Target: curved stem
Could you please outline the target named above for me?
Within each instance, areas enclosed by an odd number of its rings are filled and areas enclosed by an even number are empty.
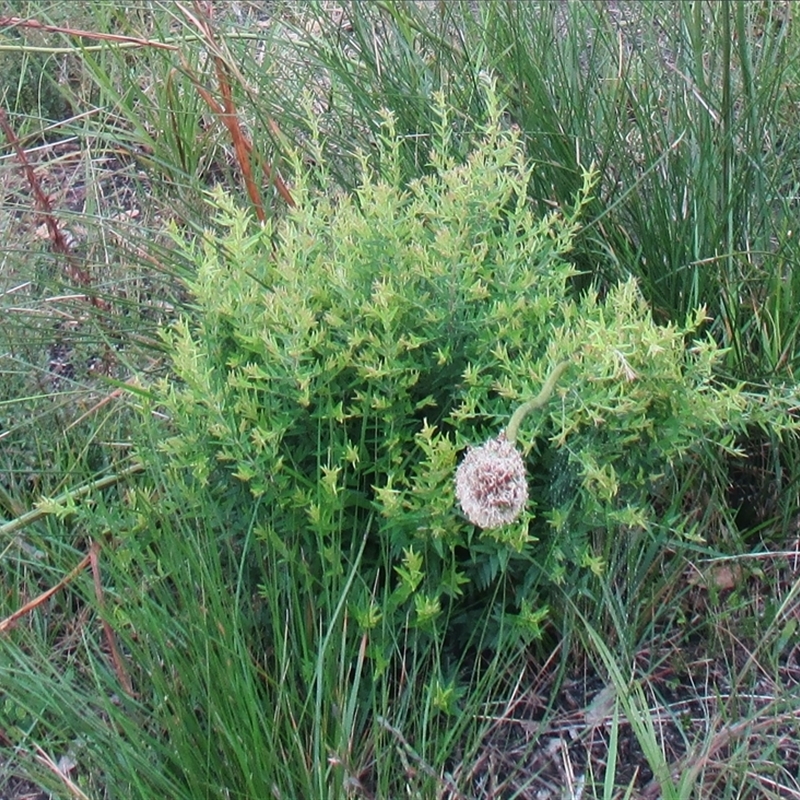
[[[556,384],[558,380],[571,363],[568,361],[563,361],[554,368],[548,377],[540,393],[534,398],[526,402],[516,409],[509,422],[505,432],[506,440],[512,444],[515,443],[519,428],[522,422],[528,413],[545,405],[551,396]]]
[[[11,520],[0,525],[0,536],[11,534],[46,516],[62,504],[80,499],[87,495],[121,482],[124,478],[144,471],[144,465],[140,463],[135,463],[116,474],[111,474],[63,493],[54,498],[41,500],[39,506]]]

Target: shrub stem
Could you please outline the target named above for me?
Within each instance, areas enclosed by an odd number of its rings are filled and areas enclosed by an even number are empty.
[[[521,424],[528,413],[545,405],[552,394],[558,380],[571,363],[567,361],[563,361],[554,368],[548,377],[540,393],[535,397],[518,407],[511,418],[505,432],[506,439],[509,443],[514,444]]]

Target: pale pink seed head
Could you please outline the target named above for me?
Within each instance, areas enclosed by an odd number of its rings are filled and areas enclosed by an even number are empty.
[[[456,496],[464,513],[472,523],[484,529],[490,529],[514,522],[519,516],[527,503],[528,489],[524,462],[518,450],[501,435],[497,438],[490,440],[480,447],[470,448],[456,471]]]

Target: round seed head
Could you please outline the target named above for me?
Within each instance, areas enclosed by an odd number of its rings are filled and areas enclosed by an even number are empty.
[[[501,434],[498,438],[490,440],[480,447],[470,448],[456,471],[456,495],[464,513],[472,523],[484,529],[494,528],[516,521],[525,506],[528,498],[528,490],[524,462],[518,450]]]

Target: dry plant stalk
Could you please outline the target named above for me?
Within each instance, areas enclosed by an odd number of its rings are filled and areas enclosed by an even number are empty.
[[[102,609],[104,605],[104,595],[99,568],[99,558],[100,542],[92,542],[89,553],[57,584],[39,595],[24,605],[0,622],[0,634],[6,633],[23,617],[32,612],[76,578],[87,566],[91,565],[94,587],[98,605]],[[131,681],[116,643],[116,638],[113,630],[107,621],[103,620],[102,625],[115,672],[120,683],[126,693],[132,697],[136,696]]]
[[[130,36],[82,30],[69,27],[46,24],[35,20],[16,17],[0,17],[0,27],[13,27],[26,28],[54,33],[61,33],[73,36],[78,36],[94,40],[103,41],[172,50],[178,50],[177,46],[172,44]]]
[[[262,196],[252,172],[251,162],[254,151],[253,145],[242,129],[233,97],[230,76],[238,72],[223,49],[217,42],[210,20],[212,9],[195,0],[195,13],[190,12],[182,3],[176,3],[177,7],[197,30],[213,59],[222,105],[201,82],[189,65],[184,55],[180,56],[183,69],[207,105],[226,127],[235,150],[237,162],[241,171],[247,192],[259,221],[264,222],[266,218]],[[296,206],[291,193],[280,175],[260,158],[267,181],[273,183],[277,192],[290,207]],[[274,133],[278,126],[269,118],[269,126]],[[245,79],[240,75],[239,80],[243,83]]]
[[[90,564],[90,555],[86,555],[75,568],[74,568],[65,576],[56,585],[45,591],[18,609],[0,622],[0,634],[4,634],[15,626],[18,620],[30,613],[67,585]]]
[[[38,745],[34,743],[35,754],[34,758],[41,764],[63,781],[65,786],[77,800],[90,800],[88,796],[73,782],[62,768]],[[29,757],[31,756],[30,751],[16,745],[4,731],[1,727],[0,730],[0,745],[6,748],[13,748]]]
[[[5,135],[8,143],[14,151],[21,165],[34,198],[36,207],[42,216],[47,228],[51,246],[53,252],[62,255],[66,259],[68,276],[73,282],[84,287],[91,285],[91,279],[87,271],[82,269],[74,255],[67,240],[58,223],[50,198],[44,191],[34,168],[28,160],[24,149],[9,122],[4,109],[0,107],[0,127]],[[105,304],[98,298],[91,297],[90,301],[93,305],[105,308]]]
[[[104,595],[99,566],[100,541],[94,541],[90,547],[89,553],[65,576],[55,585],[21,607],[0,622],[0,634],[6,633],[22,618],[33,611],[76,578],[87,566],[91,566],[96,599],[99,609],[104,609]],[[123,659],[117,646],[114,631],[107,622],[103,620],[104,633],[116,675],[125,692],[134,697],[135,693]],[[106,477],[60,496],[55,503],[70,498],[75,501],[91,492],[117,484],[122,477],[140,473],[144,467],[140,464],[135,464],[122,473]],[[19,529],[45,516],[49,512],[41,506],[0,527],[0,535],[14,533]]]
[[[123,659],[117,646],[114,632],[107,620],[103,618],[102,623],[105,636],[110,652],[115,672],[120,683],[126,693],[132,697],[136,696]],[[100,542],[96,541],[91,544],[89,555],[92,571],[93,580],[98,606],[103,610],[105,605],[104,595],[99,567],[99,556]]]

